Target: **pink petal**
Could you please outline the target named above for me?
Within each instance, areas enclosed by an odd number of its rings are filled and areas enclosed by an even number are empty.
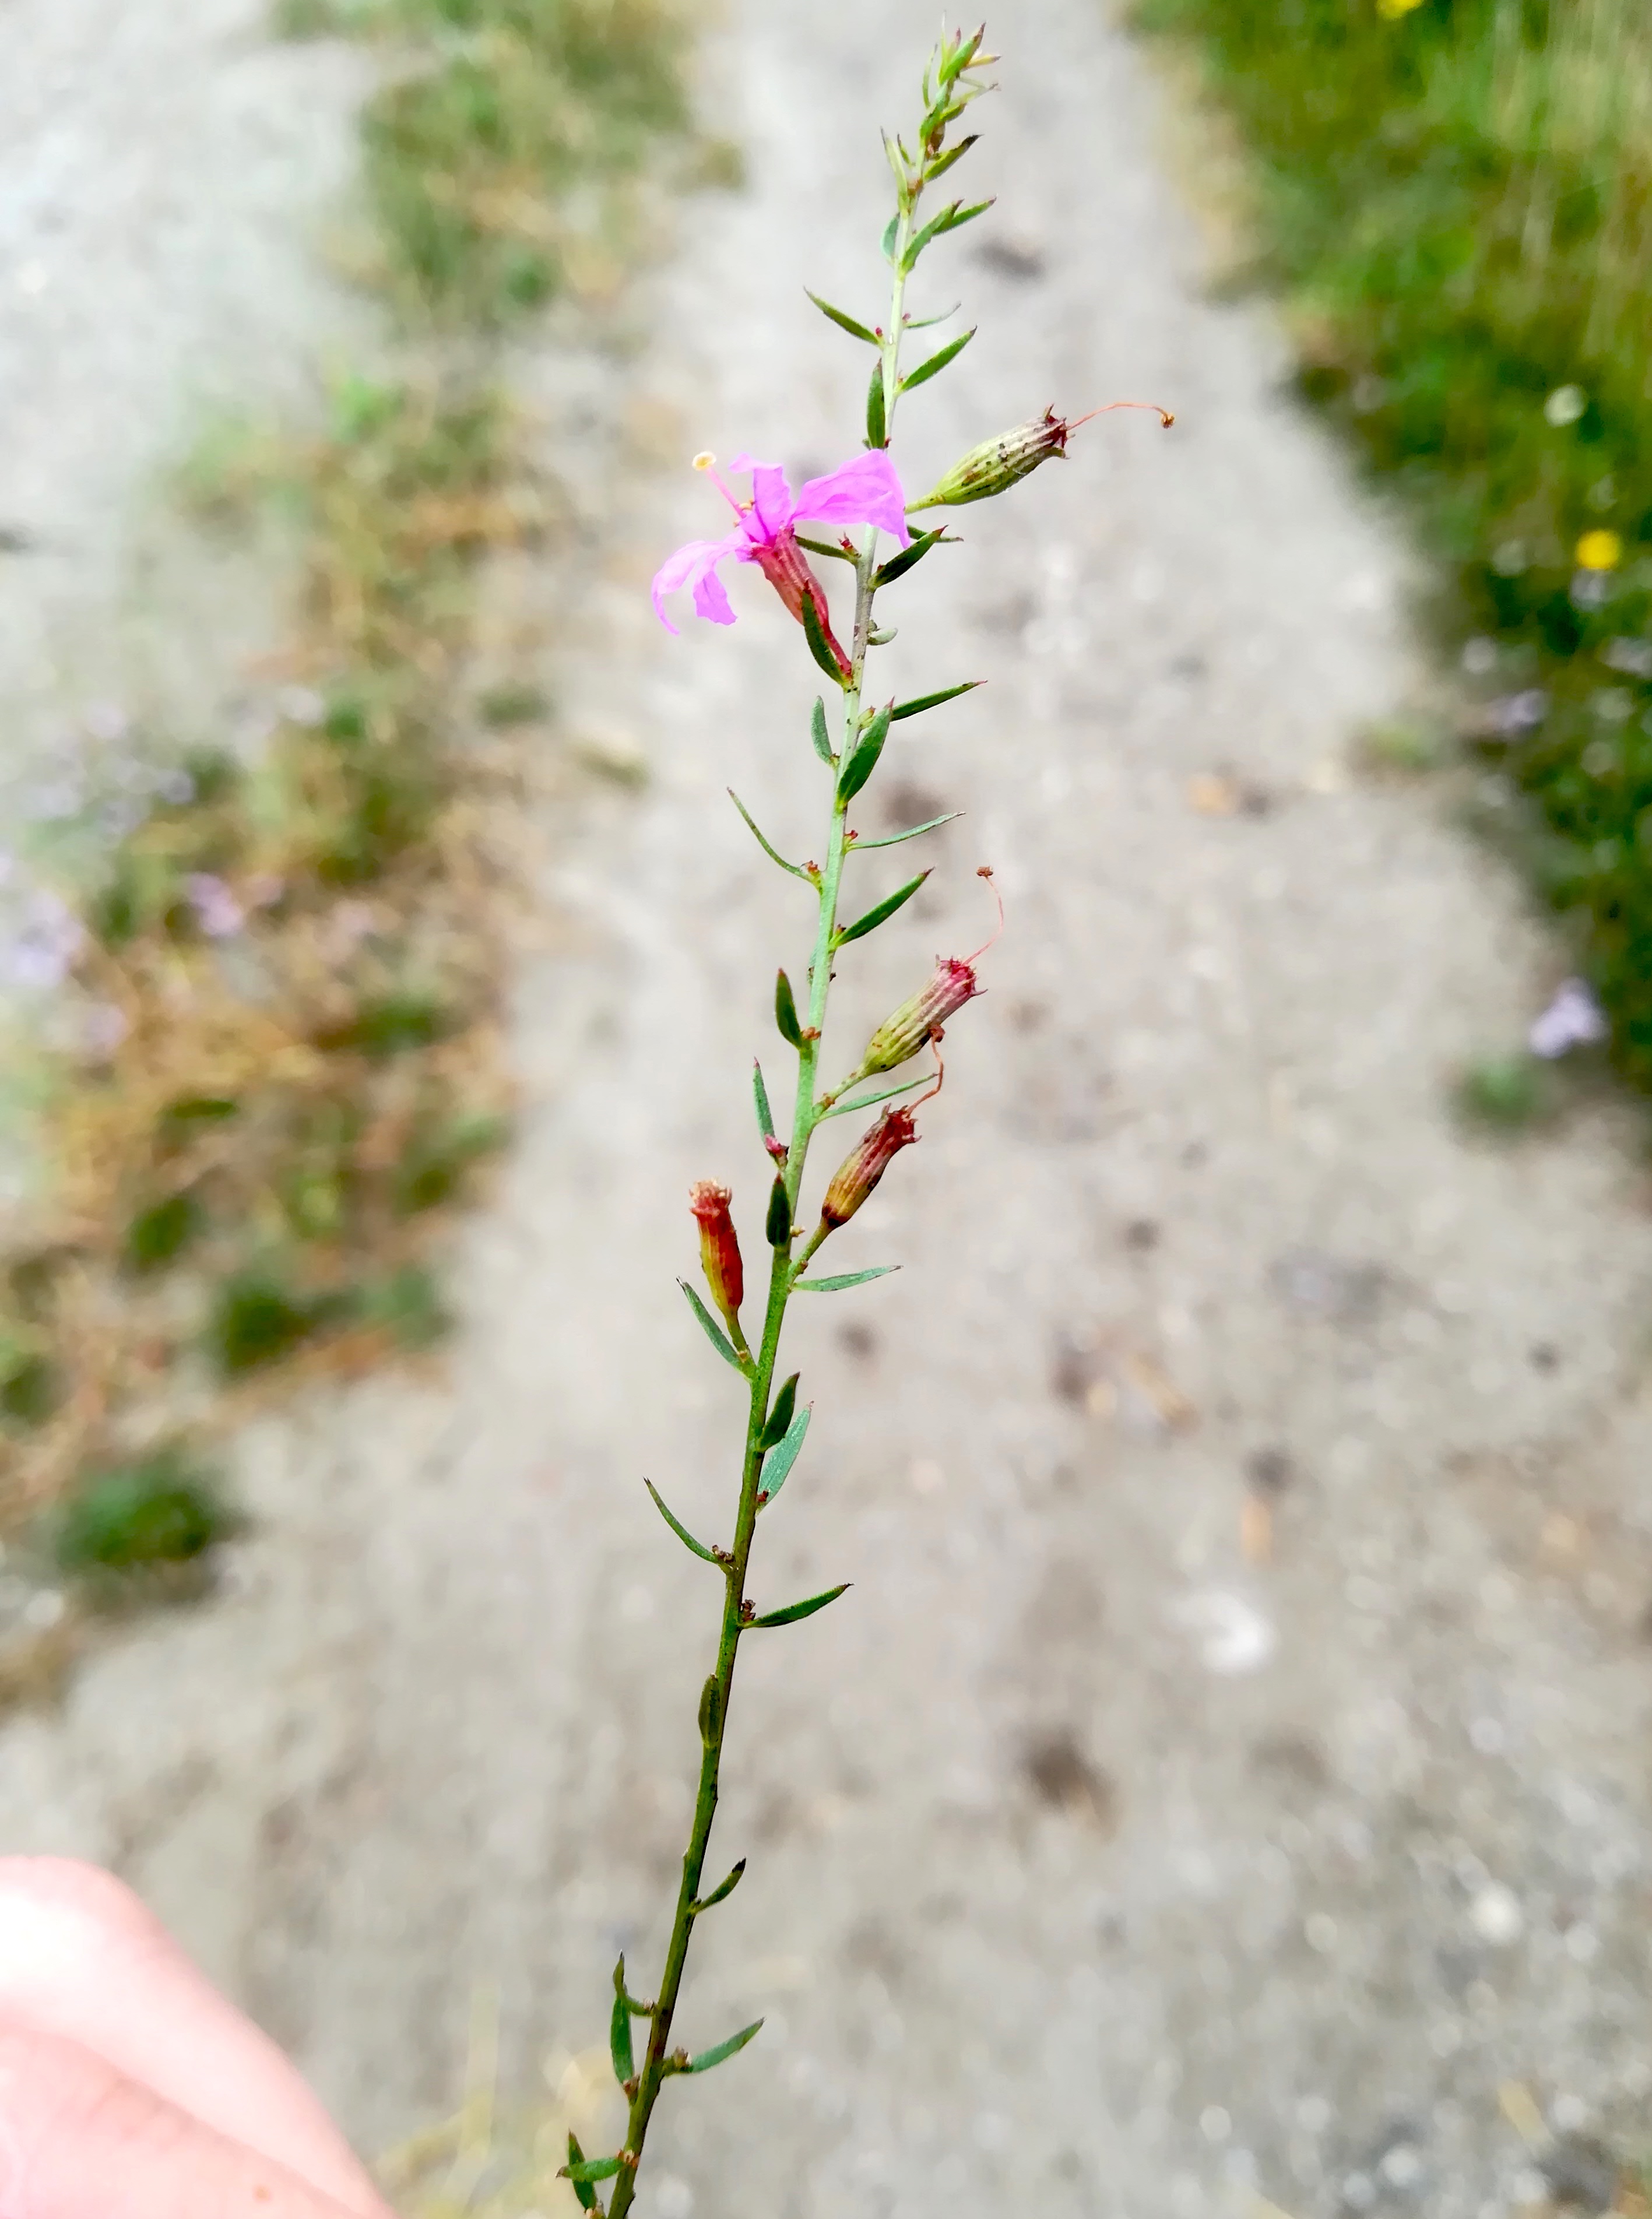
[[[751,474],[753,498],[751,519],[747,525],[748,536],[754,539],[771,540],[792,519],[793,511],[789,482],[780,466],[759,461],[743,453],[732,458],[730,466],[732,472]],[[750,529],[753,522],[760,528],[756,531]]]
[[[899,479],[886,451],[879,449],[863,453],[827,476],[810,481],[802,487],[792,511],[792,518],[830,524],[871,524],[907,546],[911,538],[905,521],[905,501]]]
[[[694,581],[692,597],[697,613],[703,618],[719,625],[729,625],[736,622],[736,615],[714,564],[706,567]]]
[[[735,615],[715,572],[717,563],[744,551],[747,544],[743,534],[737,531],[719,541],[698,540],[686,543],[670,556],[657,572],[652,583],[652,597],[656,613],[666,628],[675,636],[679,631],[666,614],[663,604],[666,595],[687,587],[692,589],[695,608],[701,616],[718,624],[733,624]]]

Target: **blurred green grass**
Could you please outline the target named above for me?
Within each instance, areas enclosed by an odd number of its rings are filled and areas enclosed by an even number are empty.
[[[363,177],[374,214],[386,289],[407,314],[440,326],[499,326],[549,303],[575,272],[601,290],[618,271],[614,246],[630,216],[624,190],[662,139],[684,133],[688,120],[681,66],[686,24],[657,0],[280,0],[276,24],[291,36],[342,34],[390,45],[400,64],[365,106],[362,120]]]
[[[1634,0],[1139,0],[1137,23],[1190,46],[1245,149],[1255,277],[1284,293],[1301,354],[1302,389],[1340,421],[1372,466],[1403,494],[1449,587],[1433,606],[1443,643],[1479,638],[1477,743],[1530,800],[1517,844],[1543,898],[1564,917],[1612,1024],[1612,1058],[1626,1078],[1652,1091],[1652,7]]]

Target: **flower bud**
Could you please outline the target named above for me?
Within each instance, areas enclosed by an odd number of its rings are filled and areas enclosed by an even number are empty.
[[[1049,407],[1044,415],[975,447],[954,463],[927,497],[914,508],[963,505],[1003,493],[1053,456],[1064,457],[1071,426]]]
[[[731,1190],[712,1181],[698,1182],[690,1190],[691,1210],[699,1228],[702,1267],[714,1301],[732,1327],[743,1298],[743,1265],[730,1213]]]
[[[896,1154],[917,1140],[912,1109],[904,1106],[885,1111],[839,1166],[829,1185],[823,1204],[822,1222],[833,1230],[848,1221],[874,1190]]]
[[[938,959],[935,972],[918,993],[898,1007],[872,1035],[860,1072],[862,1077],[889,1072],[911,1058],[972,998],[981,992],[972,965],[960,958]]]

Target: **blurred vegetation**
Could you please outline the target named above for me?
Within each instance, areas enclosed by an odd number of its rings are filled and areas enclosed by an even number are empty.
[[[215,423],[181,472],[181,495],[205,533],[278,533],[295,571],[295,618],[266,737],[188,757],[98,849],[102,860],[75,904],[71,999],[87,1039],[59,1056],[42,1119],[57,1173],[53,1193],[0,1266],[0,1522],[50,1532],[58,1569],[99,1595],[115,1576],[204,1558],[228,1525],[210,1476],[211,1444],[264,1380],[296,1363],[349,1367],[432,1346],[446,1323],[434,1267],[436,1230],[507,1134],[510,1091],[498,1045],[508,887],[516,880],[524,730],[544,716],[540,689],[507,673],[472,699],[481,570],[495,550],[531,547],[544,530],[543,494],[494,382],[499,326],[559,291],[580,254],[615,257],[631,236],[630,187],[655,147],[684,136],[683,30],[671,0],[286,0],[283,28],[382,40],[388,65],[362,116],[365,195],[377,227],[380,289],[399,311],[403,369],[332,382],[325,423],[301,435]],[[0,1695],[32,1678],[0,1656]]]
[[[122,1466],[88,1472],[64,1504],[56,1523],[55,1555],[61,1569],[78,1574],[128,1575],[196,1560],[236,1528],[212,1482],[173,1446]]]
[[[1481,693],[1467,737],[1529,808],[1500,812],[1542,892],[1575,931],[1580,961],[1612,1019],[1613,1060],[1636,1085],[1652,1090],[1652,393],[1646,337],[1652,320],[1652,12],[1642,0],[1139,0],[1137,21],[1191,43],[1213,94],[1236,120],[1248,155],[1257,277],[1286,293],[1307,394],[1327,408],[1408,500],[1450,586],[1438,614],[1445,638],[1475,641],[1466,663]]]
[[[655,0],[285,0],[279,18],[291,35],[351,34],[401,48],[403,61],[367,104],[362,122],[364,171],[390,292],[404,308],[441,323],[497,326],[543,306],[565,288],[572,264],[587,280],[628,211],[623,189],[663,135],[682,132],[687,118],[681,72],[682,28]]]

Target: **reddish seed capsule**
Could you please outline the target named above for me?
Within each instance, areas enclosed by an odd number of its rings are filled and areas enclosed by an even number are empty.
[[[972,964],[960,958],[941,958],[923,987],[882,1022],[871,1037],[861,1067],[862,1077],[891,1071],[916,1054],[967,1002],[981,991]]]
[[[913,1113],[910,1106],[885,1110],[840,1165],[829,1185],[823,1204],[822,1216],[824,1225],[834,1229],[848,1222],[875,1189],[895,1155],[917,1140]]]
[[[690,1191],[691,1210],[699,1228],[702,1267],[714,1300],[729,1322],[732,1325],[743,1299],[743,1265],[736,1233],[730,1215],[731,1190],[713,1181],[697,1182]]]

